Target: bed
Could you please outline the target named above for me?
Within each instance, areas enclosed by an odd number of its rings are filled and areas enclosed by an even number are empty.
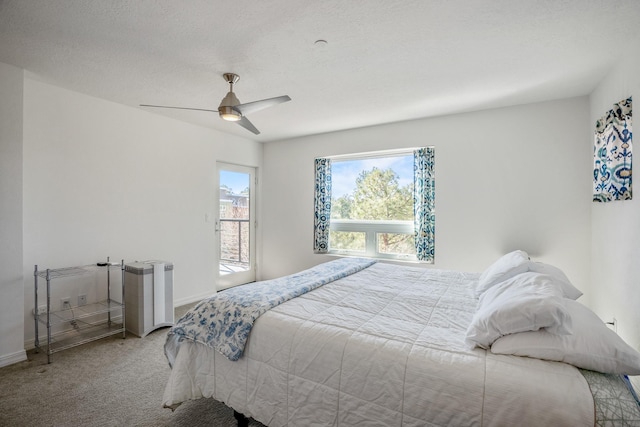
[[[584,353],[551,355],[548,347],[543,348],[545,360],[531,355],[522,343],[558,339],[564,347],[572,348],[566,341],[587,330],[591,335],[594,327],[564,305],[574,307],[579,290],[560,282],[567,278],[549,266],[534,264],[519,250],[515,262],[513,252],[498,260],[482,274],[403,266],[344,257],[284,278],[250,284],[227,290],[199,303],[176,323],[168,335],[164,350],[172,369],[163,397],[163,406],[174,409],[189,399],[212,398],[268,426],[332,426],[523,425],[562,425],[581,426],[621,422],[640,423],[639,402],[620,374],[640,374],[640,356],[600,322],[605,339],[587,351],[597,350],[605,353],[593,366]],[[494,325],[496,319],[483,317],[482,305],[491,291],[499,295],[488,303],[514,296],[509,294],[526,275],[536,275],[536,290],[548,287],[553,297],[560,295],[561,304],[548,309],[557,322],[540,328],[539,323],[550,322],[538,312],[533,314],[535,326],[523,329],[522,321]],[[525,292],[525,307],[541,305]],[[583,368],[599,368],[603,362],[609,373],[605,374]],[[501,329],[495,337],[485,329],[494,327]],[[616,360],[624,353],[623,362]]]

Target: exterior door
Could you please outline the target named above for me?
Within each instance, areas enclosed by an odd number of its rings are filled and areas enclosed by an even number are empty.
[[[218,163],[218,182],[219,194],[218,215],[216,219],[216,239],[218,247],[218,279],[216,289],[220,290],[254,281],[256,276],[255,263],[255,168],[228,164]]]

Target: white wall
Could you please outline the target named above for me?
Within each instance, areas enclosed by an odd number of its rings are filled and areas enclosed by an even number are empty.
[[[23,85],[23,71],[0,62],[0,243],[0,367],[26,359],[23,343],[23,332],[24,328],[22,304],[23,298],[23,279],[22,272],[23,256],[22,233],[22,145]]]
[[[174,301],[178,304],[195,300],[215,292],[217,250],[214,246],[213,222],[205,223],[205,214],[212,214],[219,192],[215,186],[216,160],[261,168],[262,144],[170,119],[153,113],[87,96],[37,81],[27,77],[24,86],[24,259],[23,263],[25,340],[28,344],[33,338],[33,322],[30,312],[33,305],[33,265],[52,268],[95,263],[110,256],[112,261],[160,259],[174,262]]]
[[[618,323],[618,333],[633,347],[640,351],[640,183],[637,179],[633,184],[633,200],[604,203],[592,203],[591,209],[592,221],[592,291],[591,306],[603,319],[608,321],[615,317]],[[640,101],[640,55],[629,52],[619,66],[615,67],[593,92],[590,98],[591,111],[590,130],[591,145],[596,120],[603,116],[617,102],[632,95],[636,107]],[[637,152],[639,138],[634,138],[634,151]],[[637,170],[638,160],[634,159],[633,170]],[[638,122],[638,115],[634,114],[634,128]]]
[[[321,156],[430,145],[435,146],[436,190],[436,268],[481,271],[501,254],[516,249],[527,250],[533,258],[552,263],[563,269],[576,285],[587,293],[589,285],[591,179],[591,141],[588,129],[589,107],[587,96],[571,99],[392,124],[314,136],[265,144],[263,182],[263,278],[272,278],[326,261],[329,256],[313,255],[313,197],[314,181],[313,158]]]

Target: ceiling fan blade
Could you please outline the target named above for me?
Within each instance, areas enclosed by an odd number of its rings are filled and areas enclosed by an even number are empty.
[[[234,106],[233,109],[239,112],[244,116],[263,109],[285,102],[292,100],[287,94],[283,96],[275,97],[247,103]]]
[[[194,110],[199,111],[213,112],[218,113],[218,110],[203,109],[197,108],[182,107],[166,106],[156,105],[140,104],[141,107],[165,108],[172,109],[173,109]]]
[[[244,115],[240,120],[236,122],[238,124],[244,128],[257,135],[261,133],[260,132]]]

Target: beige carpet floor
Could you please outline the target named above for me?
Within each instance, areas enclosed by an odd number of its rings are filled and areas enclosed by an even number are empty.
[[[169,328],[161,328],[141,339],[129,333],[124,340],[121,335],[107,338],[53,354],[51,364],[47,364],[46,353],[29,351],[27,361],[0,368],[0,426],[210,426],[229,427],[237,425],[230,408],[212,399],[202,399],[185,402],[174,411],[162,407],[162,396],[170,371],[162,349]],[[189,307],[181,307],[176,310],[176,319]],[[260,423],[251,420],[250,427],[262,427]]]

